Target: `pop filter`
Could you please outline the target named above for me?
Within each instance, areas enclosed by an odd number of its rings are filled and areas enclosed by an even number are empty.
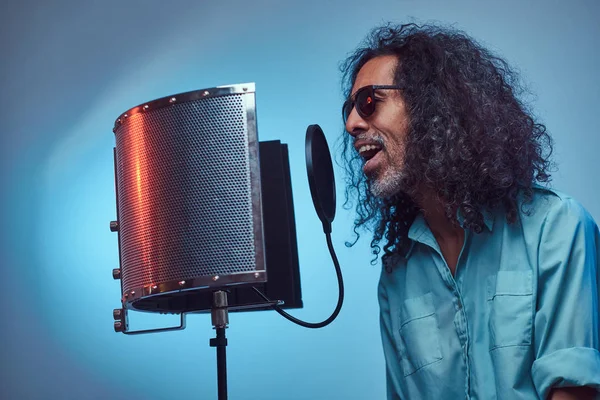
[[[340,266],[332,244],[331,235],[331,223],[334,219],[336,202],[334,176],[332,162],[328,146],[323,132],[318,124],[308,126],[306,133],[305,148],[307,172],[312,199],[318,216],[322,223],[328,246],[334,265],[338,281],[339,296],[335,310],[326,320],[316,323],[305,322],[294,317],[284,311],[276,304],[272,306],[276,311],[290,321],[307,328],[321,328],[328,325],[336,318],[340,311],[343,303],[344,293],[343,280]],[[272,301],[257,289],[253,288],[266,302]]]
[[[336,201],[334,176],[332,162],[327,142],[323,132],[319,125],[315,124],[307,127],[305,144],[306,162],[309,184],[312,198],[316,212],[323,225],[323,229],[325,233],[331,233],[331,224],[335,216]]]

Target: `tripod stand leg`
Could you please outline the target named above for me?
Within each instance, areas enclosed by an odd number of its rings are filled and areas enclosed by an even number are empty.
[[[216,338],[210,339],[210,347],[217,347],[217,369],[218,391],[218,400],[227,400],[227,381],[226,358],[226,352],[227,340],[225,334],[225,330],[228,325],[228,312],[227,293],[223,291],[218,291],[213,293],[213,306],[211,312],[212,322],[213,326],[216,330]]]

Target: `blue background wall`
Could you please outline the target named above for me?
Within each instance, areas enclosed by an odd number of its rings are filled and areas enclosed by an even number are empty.
[[[599,181],[596,163],[600,140],[597,120],[600,102],[599,1],[414,1],[169,1],[4,1],[0,7],[1,74],[0,79],[1,246],[0,337],[1,370],[0,397],[8,399],[216,399],[216,370],[214,350],[207,345],[212,332],[209,315],[189,316],[186,331],[130,337],[112,332],[111,310],[119,306],[120,290],[110,273],[118,264],[116,235],[109,232],[108,222],[115,219],[112,149],[114,142],[111,125],[121,112],[144,101],[184,91],[243,82],[256,82],[259,136],[261,140],[279,139],[289,144],[305,309],[293,313],[306,320],[323,320],[332,311],[337,297],[335,276],[310,198],[304,163],[304,132],[308,124],[320,123],[332,146],[341,133],[338,63],[357,45],[371,27],[383,21],[441,21],[465,30],[518,67],[535,95],[534,106],[556,141],[556,159],[560,168],[553,185],[577,198],[600,220]],[[329,327],[314,331],[295,326],[273,312],[231,315],[228,354],[229,391],[231,399],[384,399],[384,367],[379,335],[376,291],[379,269],[371,265],[367,238],[349,250],[342,245],[351,235],[352,214],[339,205],[332,236],[344,271],[347,297],[340,317]],[[153,316],[131,320],[140,327],[172,324],[173,318]],[[343,197],[342,172],[337,168],[338,198]]]

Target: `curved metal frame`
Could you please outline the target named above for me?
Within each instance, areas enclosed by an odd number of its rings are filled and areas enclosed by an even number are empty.
[[[119,116],[115,121],[113,129],[114,134],[119,126],[129,117],[136,114],[166,107],[172,105],[207,98],[233,94],[255,93],[255,83],[240,84],[215,87],[186,92],[160,98],[141,104],[126,111]]]
[[[121,280],[121,288],[122,295],[121,302],[124,308],[138,311],[149,312],[154,311],[140,310],[134,306],[137,301],[165,294],[171,294],[184,291],[200,290],[247,283],[262,283],[267,281],[267,277],[264,248],[264,241],[260,239],[260,243],[256,243],[256,270],[229,274],[222,276],[201,276],[183,281],[170,281],[147,285],[124,292]],[[197,90],[163,97],[152,101],[141,104],[124,112],[116,119],[113,129],[113,133],[117,134],[117,130],[127,119],[133,115],[196,100],[236,94],[246,94],[255,93],[255,83],[244,83]],[[256,106],[254,96],[243,97],[246,105],[250,169],[252,190],[253,220],[255,235],[262,232],[262,208],[258,138],[256,126]],[[119,257],[121,262],[120,231],[119,234]],[[118,207],[118,188],[117,190],[117,220],[119,212]],[[115,150],[115,170],[117,165],[116,148]],[[115,172],[115,187],[118,187],[117,178]],[[115,226],[118,227],[118,221]]]

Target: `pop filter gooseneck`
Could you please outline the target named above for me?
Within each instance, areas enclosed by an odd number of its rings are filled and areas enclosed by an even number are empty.
[[[307,128],[305,143],[306,163],[310,190],[316,212],[323,225],[329,251],[333,261],[338,281],[339,293],[338,301],[335,309],[331,316],[321,323],[310,323],[297,319],[286,312],[277,305],[272,305],[276,311],[290,321],[307,328],[320,328],[328,325],[336,318],[340,311],[343,303],[344,293],[343,281],[340,266],[331,241],[331,224],[335,216],[336,201],[334,175],[331,157],[325,136],[320,126],[315,124]],[[253,288],[265,301],[272,302],[261,292],[253,286]]]

